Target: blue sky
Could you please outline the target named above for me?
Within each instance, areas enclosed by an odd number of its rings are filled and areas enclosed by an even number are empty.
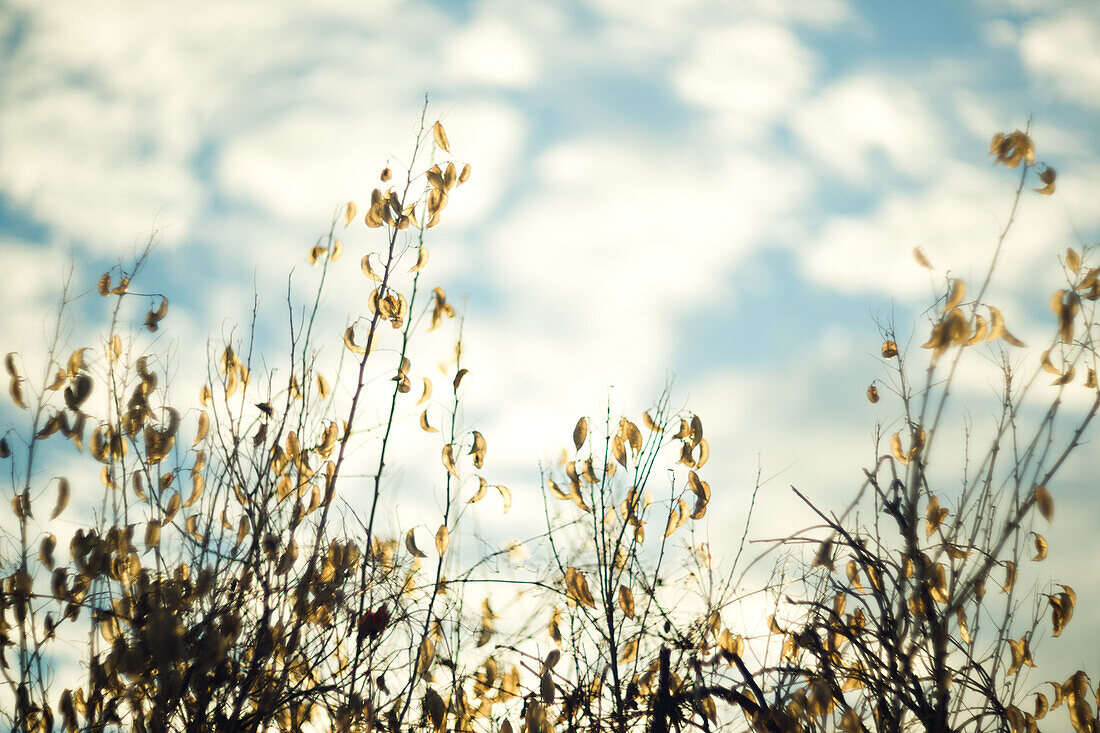
[[[0,265],[7,274],[0,298],[0,344],[4,351],[39,348],[39,322],[56,299],[58,274],[71,259],[85,287],[159,227],[160,246],[144,282],[173,301],[162,343],[186,354],[248,319],[254,288],[270,316],[260,336],[276,344],[289,270],[301,297],[315,281],[304,256],[344,201],[367,198],[380,168],[405,163],[425,93],[473,175],[430,238],[433,278],[466,307],[466,337],[472,377],[468,416],[490,440],[499,469],[519,492],[534,492],[538,464],[565,442],[578,415],[598,414],[609,395],[618,408],[640,415],[671,377],[677,398],[703,415],[714,454],[709,479],[727,516],[736,516],[760,462],[768,474],[781,470],[758,536],[783,532],[777,520],[800,516],[784,486],[794,483],[826,502],[848,495],[870,457],[874,423],[894,418],[861,398],[878,371],[876,318],[892,317],[907,334],[935,288],[909,254],[920,245],[938,269],[970,280],[981,273],[1011,202],[1013,173],[992,166],[986,151],[991,134],[1032,123],[1039,157],[1059,170],[1057,195],[1026,198],[994,291],[1014,333],[1037,344],[1049,328],[1045,294],[1059,285],[1058,253],[1100,232],[1100,159],[1096,144],[1100,81],[1100,5],[1034,0],[910,3],[819,1],[593,0],[572,2],[368,3],[352,0],[278,5],[236,2],[79,4],[10,0],[0,8]],[[1100,602],[1100,581],[1073,572],[1073,556],[1099,550],[1088,519],[1097,517],[1085,466],[1098,455],[1086,444],[1063,490],[1082,510],[1060,514],[1062,544],[1052,543],[1050,570],[1077,587],[1082,609]],[[363,284],[355,263],[372,241],[362,226],[343,237],[352,256],[322,311],[338,336]],[[979,416],[993,409],[987,381],[977,375],[958,392]],[[1100,635],[1100,626],[1080,620],[1065,633]],[[181,384],[201,379],[200,369],[179,364]]]

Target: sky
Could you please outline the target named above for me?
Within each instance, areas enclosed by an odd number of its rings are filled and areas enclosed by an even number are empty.
[[[1100,158],[1096,143],[1100,82],[1100,4],[1030,0],[909,3],[772,0],[386,2],[56,2],[6,0],[0,14],[0,349],[34,353],[66,266],[82,291],[157,232],[158,247],[143,282],[173,303],[156,345],[184,358],[247,327],[256,294],[261,308],[260,345],[283,343],[287,286],[302,303],[317,281],[305,255],[349,199],[365,203],[382,167],[406,165],[426,94],[429,119],[444,123],[456,158],[471,163],[472,179],[454,193],[443,225],[429,233],[430,275],[464,311],[465,360],[471,371],[464,417],[489,440],[491,462],[521,500],[537,498],[539,471],[567,443],[577,416],[602,414],[608,404],[637,418],[671,382],[675,401],[702,415],[713,455],[706,473],[715,495],[708,524],[719,548],[739,531],[756,474],[770,476],[751,538],[788,534],[809,518],[788,489],[793,484],[825,505],[840,506],[873,458],[873,430],[896,422],[896,404],[870,405],[862,396],[871,379],[882,378],[877,322],[893,321],[915,348],[923,339],[922,315],[948,272],[971,282],[981,277],[1011,205],[1015,176],[986,155],[991,134],[1031,125],[1038,156],[1059,171],[1054,197],[1025,196],[989,297],[1000,305],[1014,334],[1039,344],[1051,329],[1046,297],[1062,283],[1058,255],[1100,233]],[[1100,581],[1078,559],[1096,554],[1095,446],[1086,443],[1065,472],[1047,570],[1078,589],[1080,609],[1100,604]],[[339,232],[349,253],[322,305],[322,322],[336,341],[366,293],[356,262],[377,240],[360,224]],[[1049,653],[1066,665],[1096,664],[1100,624],[1079,616]],[[956,394],[979,423],[997,409],[986,375],[964,374]],[[421,475],[410,464],[395,495],[414,506]],[[76,305],[77,323],[102,323],[101,304],[85,298]],[[175,361],[181,384],[202,379],[201,357]],[[930,275],[910,254],[919,245],[936,268]]]

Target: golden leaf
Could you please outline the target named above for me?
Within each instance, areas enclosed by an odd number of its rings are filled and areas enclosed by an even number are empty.
[[[564,578],[566,587],[567,596],[579,605],[595,608],[595,601],[590,591],[584,574],[572,567],[566,569]]]
[[[356,344],[354,340],[354,327],[349,325],[344,334],[344,343],[347,348],[354,353],[359,354],[365,354],[365,348]]]
[[[420,426],[423,431],[431,433],[438,432],[438,429],[433,427],[428,423],[427,412],[427,408],[425,408],[422,413],[420,417]]]
[[[354,201],[349,201],[346,206],[344,222],[345,227],[349,225],[352,220],[357,216],[357,208]]]
[[[1035,486],[1034,493],[1035,502],[1039,509],[1042,515],[1048,522],[1052,520],[1054,507],[1051,495],[1047,489],[1043,486]]]
[[[204,476],[200,473],[196,471],[192,471],[192,492],[186,501],[182,504],[182,508],[188,508],[197,502],[202,495],[204,490],[205,482]]]
[[[919,246],[913,248],[913,255],[918,264],[923,267],[930,270],[934,268]]]
[[[946,302],[943,308],[943,312],[946,313],[957,307],[962,301],[966,293],[966,286],[963,280],[956,278],[951,280],[952,286]]]
[[[1022,666],[1035,667],[1029,648],[1028,638],[1025,635],[1018,640],[1007,639],[1010,648],[1011,664],[1006,674],[1010,675],[1016,674]]]
[[[460,173],[457,181],[459,185],[465,183],[469,178],[471,171],[471,166],[467,162],[464,166]]]
[[[883,342],[881,349],[882,358],[889,359],[893,358],[898,355],[898,351],[896,343],[890,340],[888,340]]]
[[[450,475],[457,479],[459,477],[453,453],[453,444],[449,443],[442,448],[442,461],[444,466]]]
[[[859,574],[859,564],[853,559],[848,562],[846,566],[846,575],[853,588],[858,592],[863,592],[864,588],[861,582]]]
[[[156,521],[149,521],[147,524],[144,539],[144,543],[147,549],[147,550],[159,546],[161,524]]]
[[[1007,593],[1013,588],[1017,575],[1017,568],[1015,563],[1011,561],[1006,561],[1004,562],[1006,573],[1005,582],[1002,586],[1001,593]]]
[[[370,262],[370,252],[361,259],[361,269],[367,277],[375,281],[380,282],[384,279],[379,275],[372,269]]]
[[[422,394],[416,403],[417,407],[418,406],[426,402],[431,396],[433,387],[430,379],[426,377],[422,377],[422,381],[423,385]]]
[[[1080,270],[1081,260],[1079,253],[1072,247],[1067,247],[1065,254],[1065,262],[1067,267],[1075,274]]]
[[[1048,551],[1048,544],[1045,538],[1041,534],[1033,532],[1034,538],[1034,543],[1036,550],[1036,554],[1031,559],[1036,562],[1042,561],[1046,558]]]
[[[418,272],[424,268],[428,262],[429,258],[429,251],[424,247],[420,247],[418,251],[418,257],[417,262],[407,271],[410,273],[414,273]]]
[[[586,440],[588,428],[587,420],[585,417],[581,417],[576,424],[573,433],[573,441],[576,449],[580,450]]]
[[[503,508],[502,513],[506,514],[512,506],[512,495],[510,490],[506,487],[502,485],[495,485],[495,487],[501,495],[503,502]]]
[[[878,402],[880,398],[876,386],[872,384],[867,388],[866,395],[868,400],[873,404]]]
[[[903,451],[900,436],[900,430],[891,436],[891,452],[894,458],[904,465],[908,465],[909,459],[905,452]]]
[[[405,546],[408,552],[413,556],[417,558],[424,558],[428,556],[416,546],[414,534],[415,528],[410,528],[406,534],[405,542]]]
[[[446,152],[450,153],[449,140],[443,127],[439,121],[436,121],[433,126],[432,131],[435,144]]]
[[[470,504],[475,503],[483,499],[487,492],[488,482],[483,478],[478,475],[479,487],[474,496],[466,502]]]
[[[166,523],[171,522],[172,519],[178,511],[182,502],[178,492],[173,492],[170,498],[166,509],[165,509],[163,521]]]
[[[956,612],[958,626],[960,631],[960,635],[963,641],[968,645],[972,643],[972,639],[968,627],[965,609],[959,608]]]
[[[450,536],[449,531],[445,524],[439,527],[435,535],[435,547],[439,556],[442,557],[445,553],[449,545]]]
[[[427,674],[435,658],[435,646],[430,637],[425,636],[420,643],[417,656],[416,677],[425,677]]]
[[[634,619],[635,608],[633,595],[630,589],[624,585],[620,585],[618,592],[618,598],[620,607],[625,615],[629,618]]]
[[[976,345],[982,343],[985,339],[987,335],[987,321],[981,316],[975,313],[975,324],[973,334],[964,344],[970,346]]]
[[[1040,181],[1044,184],[1043,187],[1032,189],[1042,195],[1049,196],[1053,194],[1055,190],[1056,170],[1048,166],[1039,174]],[[1076,267],[1071,267],[1071,269],[1076,270]]]
[[[70,485],[67,477],[59,477],[57,498],[55,506],[51,513],[50,520],[55,519],[65,510],[70,498]]]
[[[21,409],[27,409],[28,407],[24,400],[21,384],[21,379],[13,377],[10,382],[9,393],[15,405]]]
[[[626,664],[633,661],[636,657],[639,644],[638,638],[636,637],[631,639],[624,645],[619,657],[619,663]]]

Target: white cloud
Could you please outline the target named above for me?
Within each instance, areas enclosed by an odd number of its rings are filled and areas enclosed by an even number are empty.
[[[1052,87],[1065,98],[1089,107],[1100,107],[1100,54],[1100,18],[1093,7],[1092,11],[1073,10],[1028,22],[1022,32],[1019,48],[1021,57],[1027,69],[1040,84]]]
[[[813,55],[790,30],[776,23],[746,22],[705,29],[694,40],[688,57],[672,78],[675,89],[686,102],[721,114],[721,125],[728,133],[736,135],[758,131],[764,126],[778,121],[790,112],[794,104],[810,87],[816,63]]]
[[[530,39],[501,17],[479,18],[449,38],[444,56],[444,71],[458,84],[484,84],[509,88],[528,87],[534,82],[538,73],[538,60],[530,44]]]
[[[801,106],[794,115],[791,125],[809,151],[835,170],[850,179],[872,185],[877,179],[876,160],[882,157],[896,170],[909,175],[923,174],[933,170],[943,157],[944,134],[930,113],[928,101],[916,92],[901,85],[897,79],[879,75],[859,75],[841,79]]]
[[[928,295],[933,285],[938,288],[943,280],[932,280],[928,271],[915,264],[911,249],[920,246],[940,274],[946,271],[973,284],[981,282],[999,235],[1011,210],[1016,173],[999,167],[984,169],[958,163],[939,167],[932,182],[915,190],[883,193],[876,208],[866,214],[829,217],[818,236],[797,251],[805,277],[849,294],[876,293],[909,302]],[[1059,179],[1060,191],[1048,199],[1024,190],[1020,210],[1007,238],[1004,257],[999,261],[997,281],[1006,292],[1019,294],[1032,288],[1037,271],[1054,275],[1056,255],[1077,242],[1074,227],[1093,227],[1100,219],[1087,197],[1095,194],[1097,187],[1088,183],[1090,172],[1079,173],[1069,180]]]

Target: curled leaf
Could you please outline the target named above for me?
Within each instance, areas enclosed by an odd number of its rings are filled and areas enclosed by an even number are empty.
[[[416,558],[424,558],[428,556],[416,546],[414,534],[415,528],[410,528],[406,534],[405,545],[408,552]]]

